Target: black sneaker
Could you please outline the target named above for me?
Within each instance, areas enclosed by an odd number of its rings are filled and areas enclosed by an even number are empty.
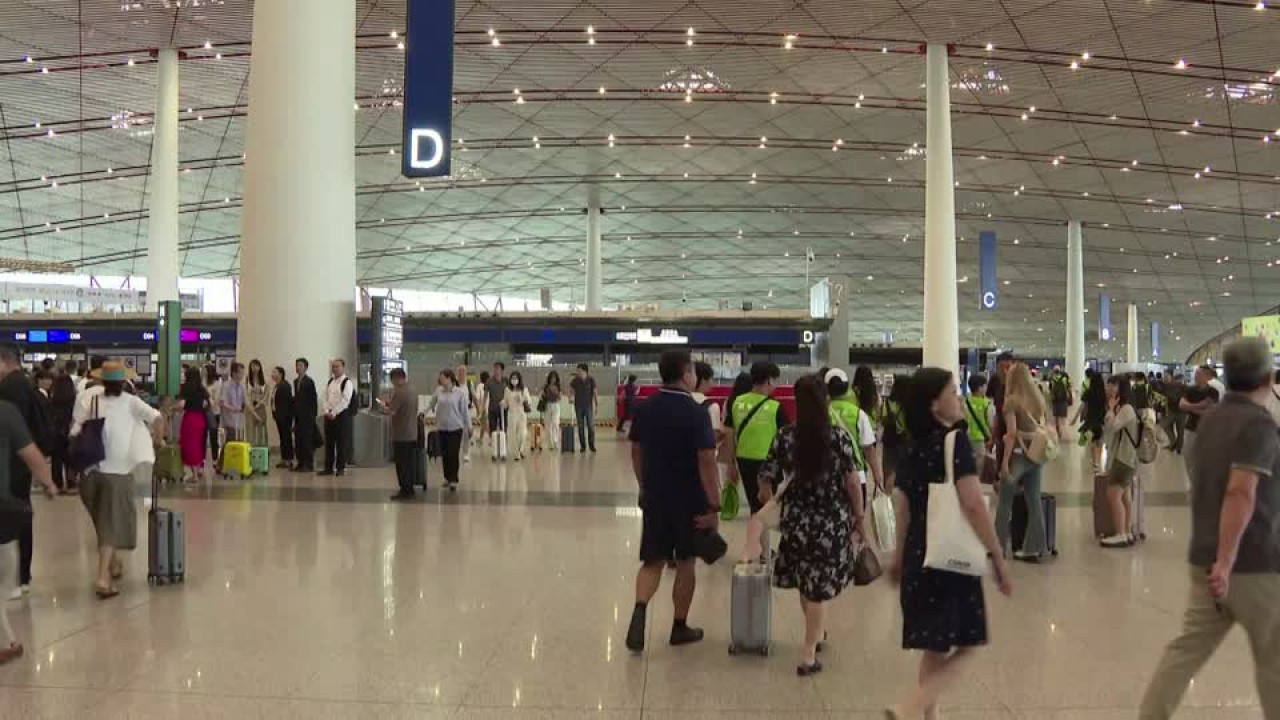
[[[325,470],[316,474],[322,477],[329,477],[334,476],[334,472],[330,470]]]
[[[643,651],[645,643],[646,617],[646,612],[644,607],[636,607],[633,611],[633,615],[628,630],[625,643],[628,650],[636,653]]]
[[[413,492],[399,492],[390,496],[390,500],[394,502],[415,500],[415,496]]]
[[[670,644],[673,646],[678,646],[700,642],[704,637],[704,631],[698,628],[694,628],[687,625],[675,625],[672,629],[670,637]]]

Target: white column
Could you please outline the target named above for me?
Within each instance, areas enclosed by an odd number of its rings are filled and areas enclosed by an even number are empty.
[[[1126,362],[1130,364],[1137,364],[1140,358],[1139,343],[1138,312],[1138,308],[1136,304],[1130,303],[1127,308],[1127,349]]]
[[[588,192],[586,259],[585,263],[586,299],[586,311],[591,312],[601,312],[602,292],[602,258],[601,213],[598,188],[592,186]]]
[[[850,353],[850,340],[851,300],[852,286],[850,277],[830,278],[830,295],[833,313],[832,325],[829,332],[826,365],[835,368],[848,368]]]
[[[1086,359],[1085,352],[1082,228],[1080,221],[1068,221],[1067,263],[1066,322],[1065,354],[1066,371],[1077,386],[1084,376]]]
[[[343,357],[353,378],[356,374],[355,311],[355,197],[354,192],[355,0],[325,0],[320,9],[298,0],[275,0],[254,4],[248,121],[244,172],[237,354],[242,361],[257,358],[268,368],[278,365],[292,371],[294,357],[307,356],[318,383],[327,376],[327,360]]]
[[[154,313],[161,301],[179,300],[178,282],[179,270],[179,160],[178,137],[179,70],[177,49],[163,48],[158,51],[156,103],[149,189],[147,308]]]
[[[955,231],[955,211],[947,46],[939,43],[929,43],[927,50],[927,114],[926,205],[923,340],[923,365],[946,368],[957,374],[959,353]]]

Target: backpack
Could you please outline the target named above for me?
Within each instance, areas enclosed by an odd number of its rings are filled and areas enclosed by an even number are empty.
[[[1127,429],[1123,430],[1135,449],[1139,463],[1147,464],[1153,463],[1158,455],[1158,446],[1156,430],[1153,423],[1149,419],[1143,418],[1139,424],[1138,436],[1136,441]]]
[[[359,412],[358,399],[357,394],[353,392],[351,399],[347,406],[341,415],[354,417]],[[346,387],[350,383],[350,379],[344,376],[339,390],[345,394]]]
[[[1065,378],[1056,378],[1051,381],[1051,397],[1053,402],[1069,402],[1069,389]]]
[[[1024,444],[1024,452],[1027,459],[1037,465],[1043,465],[1059,456],[1060,448],[1056,434],[1050,431],[1043,421],[1032,418],[1035,428],[1029,432]]]

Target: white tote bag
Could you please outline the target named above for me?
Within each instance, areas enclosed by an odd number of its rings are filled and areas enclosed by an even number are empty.
[[[871,503],[872,528],[880,551],[885,554],[892,553],[896,548],[896,512],[892,501],[889,495],[883,492],[873,482]]]
[[[987,572],[988,559],[985,547],[962,510],[954,476],[955,439],[957,431],[953,430],[947,433],[944,444],[945,483],[930,483],[926,531],[926,553],[924,568],[980,577]]]

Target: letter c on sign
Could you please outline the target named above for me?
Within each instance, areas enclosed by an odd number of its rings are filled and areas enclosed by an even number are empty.
[[[996,304],[996,297],[994,292],[988,291],[983,294],[982,299],[982,304],[985,309],[993,309]]]
[[[435,168],[442,162],[444,155],[444,139],[438,131],[430,129],[413,129],[411,133],[410,164],[412,168],[425,170]],[[431,142],[431,153],[425,160],[420,151],[420,143],[425,138]]]

